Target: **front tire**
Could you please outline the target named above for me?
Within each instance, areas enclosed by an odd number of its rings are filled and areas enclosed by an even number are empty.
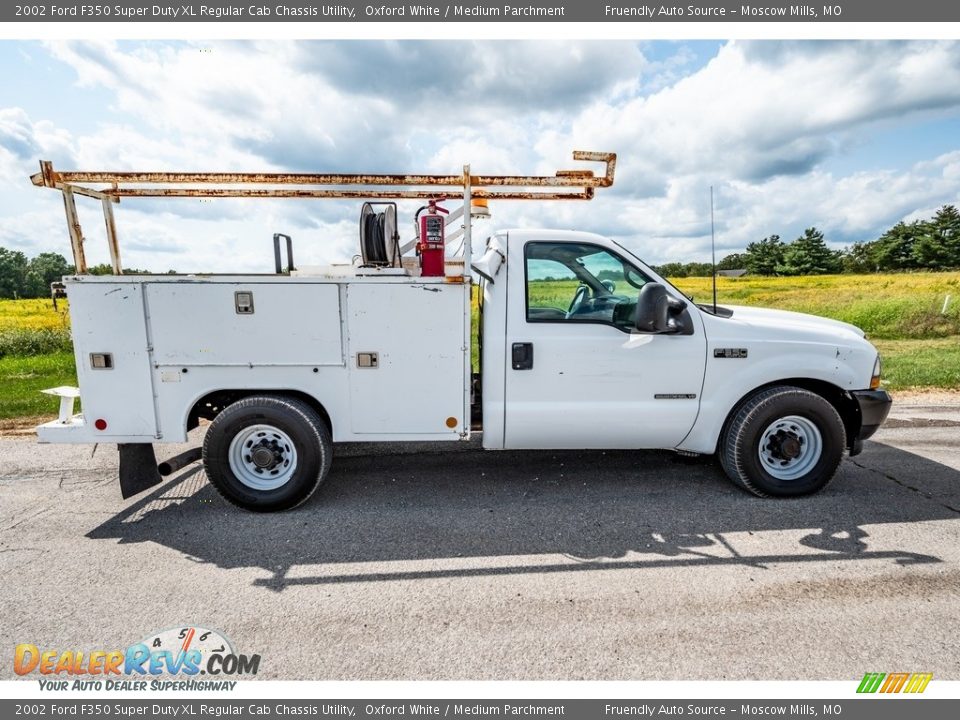
[[[735,484],[760,497],[794,497],[812,494],[824,488],[834,476],[841,462],[846,441],[844,424],[833,405],[816,393],[796,387],[778,386],[760,392],[750,398],[739,408],[722,435],[719,450],[720,462],[726,473]]]
[[[272,512],[294,508],[309,499],[328,475],[332,456],[332,442],[330,432],[326,424],[313,408],[299,400],[282,396],[263,395],[245,398],[225,408],[213,421],[207,431],[203,446],[203,461],[207,476],[219,493],[230,503],[254,512]]]

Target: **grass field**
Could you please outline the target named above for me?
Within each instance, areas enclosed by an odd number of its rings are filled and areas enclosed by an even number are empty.
[[[942,388],[960,390],[960,272],[770,278],[754,277],[717,279],[719,303],[773,307],[825,316],[853,323],[865,330],[884,356],[884,385],[894,390]],[[44,416],[51,417],[56,414],[57,399],[40,394],[38,390],[58,385],[76,383],[69,337],[69,321],[66,312],[55,312],[49,300],[0,300],[0,420]],[[575,282],[544,283],[539,295],[544,304],[566,308],[575,288]],[[677,286],[700,303],[710,302],[710,278],[685,278],[674,281]]]
[[[56,414],[58,403],[56,398],[42,394],[40,390],[61,385],[76,385],[76,377],[69,333],[69,318],[64,300],[59,305],[61,312],[54,311],[50,300],[38,299],[34,300],[0,300],[0,421],[16,418],[50,418]]]
[[[718,299],[719,303],[772,307],[828,317],[851,323],[863,329],[870,338],[897,340],[960,337],[960,272],[792,277],[768,277],[718,278]],[[677,287],[700,303],[709,303],[712,297],[710,278],[684,278],[673,281]],[[942,308],[948,294],[951,298],[945,313]]]
[[[11,356],[0,358],[0,421],[15,418],[39,418],[52,419],[56,416],[59,403],[57,398],[42,394],[41,390],[62,385],[76,385],[73,352],[57,352],[33,356]]]
[[[69,327],[69,317],[66,311],[67,305],[65,300],[58,301],[59,308],[64,312],[54,311],[51,300],[45,299],[10,300],[0,299],[0,334],[11,331],[48,329],[55,330]]]
[[[927,273],[821,276],[789,278],[718,278],[718,303],[773,307],[824,316],[848,322],[862,328],[881,353],[884,363],[884,385],[892,390],[941,388],[960,389],[960,273]],[[711,278],[686,278],[676,280],[676,286],[700,303],[711,301]]]

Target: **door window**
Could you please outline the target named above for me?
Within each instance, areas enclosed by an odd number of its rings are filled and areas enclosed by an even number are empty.
[[[587,322],[608,324],[627,332],[632,329],[639,289],[650,279],[623,259],[600,246],[580,243],[548,242],[531,242],[525,246],[526,282],[526,309],[528,322]]]

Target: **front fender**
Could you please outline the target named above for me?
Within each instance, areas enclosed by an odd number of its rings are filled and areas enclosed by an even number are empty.
[[[869,380],[859,369],[863,362],[852,362],[851,354],[858,353],[858,349],[832,344],[802,342],[751,343],[745,358],[732,356],[715,357],[714,348],[719,344],[710,342],[699,414],[690,432],[679,445],[678,449],[707,454],[715,452],[720,434],[728,415],[743,399],[762,387],[781,383],[788,384],[806,380],[829,384],[841,392],[862,389]]]

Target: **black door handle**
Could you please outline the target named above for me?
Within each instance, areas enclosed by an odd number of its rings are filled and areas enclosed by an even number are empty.
[[[521,370],[532,369],[533,365],[533,347],[532,343],[513,343],[512,348],[512,368],[515,370]]]

